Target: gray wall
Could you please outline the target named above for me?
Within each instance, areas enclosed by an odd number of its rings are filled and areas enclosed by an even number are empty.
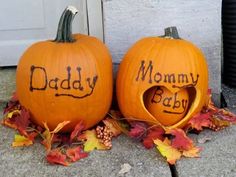
[[[210,86],[213,90],[214,93],[219,94],[221,90],[221,0],[103,0],[104,22],[104,27],[105,41],[109,48],[112,54],[114,62],[120,62],[124,54],[131,45],[140,38],[147,36],[156,36],[163,35],[163,28],[170,26],[177,26],[181,37],[192,42],[202,49],[208,61],[210,80]]]

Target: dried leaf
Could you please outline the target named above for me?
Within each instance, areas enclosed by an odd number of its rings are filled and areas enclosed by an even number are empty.
[[[70,142],[71,142],[79,136],[77,135],[80,135],[82,130],[85,128],[84,123],[83,125],[83,121],[80,121],[75,127],[73,131],[70,136]]]
[[[60,131],[63,127],[69,123],[69,121],[65,121],[63,122],[58,124],[56,128],[52,131],[50,133],[50,130],[48,126],[47,127],[47,123],[43,123],[46,130],[44,131],[42,135],[43,135],[44,139],[42,142],[42,143],[45,147],[47,151],[50,151],[52,146],[54,134]]]
[[[191,149],[193,146],[193,141],[189,138],[187,136],[185,132],[181,129],[173,129],[166,133],[173,135],[175,137],[172,140],[172,144],[171,142],[172,147],[182,151]]]
[[[108,128],[109,126],[109,129],[112,133],[114,137],[115,135],[115,137],[121,134],[121,132],[122,132],[118,122],[115,120],[110,118],[106,118],[108,119],[103,120],[103,122]]]
[[[27,137],[27,132],[26,130],[30,123],[30,115],[29,111],[24,108],[20,109],[22,110],[13,110],[7,113],[2,123],[4,125],[14,129],[17,129],[21,135],[23,135]]]
[[[14,115],[18,115],[22,112],[19,110],[14,110],[12,111],[7,113],[6,118],[7,118],[11,119],[13,116]]]
[[[199,131],[202,131],[203,129],[203,127],[211,127],[212,125],[211,117],[211,113],[209,112],[205,113],[199,113],[192,118],[189,122],[190,126],[192,126],[190,127]]]
[[[178,159],[180,159],[181,155],[181,152],[180,152],[176,149],[171,146],[170,142],[167,138],[163,141],[162,141],[158,139],[154,140],[154,142],[157,146],[157,150],[158,149],[162,156],[166,157],[168,162],[173,165],[175,164]]]
[[[142,142],[145,147],[145,148],[149,149],[154,147],[154,140],[157,139],[161,140],[162,141],[164,140],[164,136],[165,132],[161,127],[158,127],[148,130],[147,136],[143,139],[143,142]]]
[[[16,93],[13,93],[13,95],[7,104],[3,111],[3,115],[4,114],[8,112],[10,112],[16,109],[19,109],[20,106],[19,101],[17,97]]]
[[[30,139],[26,137],[22,136],[18,134],[16,134],[14,138],[14,142],[12,144],[13,147],[15,147],[28,146],[33,144],[33,141]]]
[[[82,151],[81,147],[77,147],[73,148],[70,148],[66,150],[66,154],[67,156],[70,160],[70,161],[74,162],[79,160],[83,158],[86,158],[88,155],[88,153],[82,152]]]
[[[26,130],[30,123],[30,115],[29,111],[24,108],[22,108],[20,114],[20,115],[15,117],[15,123],[17,126],[17,128],[20,134],[23,135],[27,136],[27,134]]]
[[[132,122],[130,123],[132,128],[131,129],[129,133],[129,136],[133,138],[141,139],[146,135],[147,131],[147,124],[143,123],[145,122],[140,122],[136,121],[134,122]]]
[[[46,129],[43,133],[42,135],[44,139],[43,140],[41,143],[44,145],[47,151],[50,151],[51,149],[53,136],[50,132],[49,129]]]
[[[57,127],[50,133],[55,133],[53,134],[57,133],[69,123],[71,122],[69,121],[64,121],[60,123],[57,125]]]
[[[70,164],[65,160],[67,159],[66,155],[62,154],[61,150],[58,148],[56,149],[54,149],[49,152],[46,157],[47,161],[51,164],[58,164],[62,165],[67,166]]]
[[[216,116],[214,116],[211,118],[212,124],[213,124],[210,128],[216,131],[220,130],[226,127],[230,126],[230,122],[225,120],[223,120]]]
[[[223,120],[227,121],[234,124],[236,123],[236,115],[229,111],[230,110],[224,109],[219,109],[217,113],[217,117],[222,119]]]
[[[199,154],[201,150],[201,148],[197,147],[192,147],[191,149],[183,151],[183,153],[182,154],[186,157],[199,157]]]
[[[86,140],[86,142],[84,144],[84,151],[87,152],[93,151],[94,149],[103,150],[104,150],[108,148],[96,137],[96,133],[95,130],[88,130],[86,131],[82,133],[84,134],[80,135],[79,140]]]

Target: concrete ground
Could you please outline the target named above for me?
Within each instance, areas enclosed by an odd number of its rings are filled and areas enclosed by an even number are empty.
[[[112,150],[108,151],[94,151],[86,158],[68,167],[49,165],[46,161],[44,147],[39,144],[24,148],[12,148],[11,146],[14,136],[14,130],[1,126],[0,127],[0,176],[13,177],[22,177],[27,176],[34,177],[59,177],[63,176],[74,177],[114,177],[118,176],[135,177],[169,177],[171,174],[168,164],[166,162],[155,149],[151,150],[147,150],[139,143],[133,141],[125,136],[121,136],[114,140]],[[214,132],[206,130],[198,135],[191,135],[197,145],[203,148],[200,158],[194,159],[183,158],[177,162],[176,168],[180,177],[236,177],[236,126],[231,127],[219,132]],[[0,84],[4,83],[0,90],[0,109],[2,110],[5,101],[8,100],[15,88],[15,85],[13,81],[15,76],[15,70],[14,67],[11,71],[7,70],[3,72],[0,71]],[[224,94],[226,102],[228,103],[229,109],[236,113],[236,89],[231,89],[225,86],[224,87]],[[209,138],[211,140],[202,144],[197,142],[205,138]],[[126,173],[122,172],[124,164],[129,167]]]

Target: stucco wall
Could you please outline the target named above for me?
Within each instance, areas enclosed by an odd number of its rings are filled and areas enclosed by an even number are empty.
[[[124,54],[131,45],[140,38],[147,36],[156,36],[163,35],[165,27],[172,26],[177,26],[181,37],[192,42],[202,49],[208,61],[210,80],[210,86],[213,90],[213,92],[219,94],[221,90],[221,0],[142,0],[103,0],[104,26],[104,34],[105,42],[108,46],[112,54],[114,62],[120,62]]]

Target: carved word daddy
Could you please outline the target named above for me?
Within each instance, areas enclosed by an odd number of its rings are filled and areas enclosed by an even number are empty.
[[[48,89],[52,89],[56,91],[55,95],[56,97],[65,96],[81,99],[90,96],[93,92],[95,88],[98,78],[97,74],[92,77],[83,78],[81,73],[82,69],[82,68],[78,66],[78,67],[75,68],[76,72],[72,72],[77,74],[77,78],[76,80],[72,80],[71,76],[71,72],[72,68],[68,65],[65,69],[66,74],[66,78],[60,78],[56,76],[52,78],[48,78],[48,74],[46,68],[40,66],[36,66],[32,65],[30,69],[30,82],[29,89],[31,92],[40,91],[45,91]],[[43,77],[43,84],[39,86],[38,86],[37,82],[36,73],[42,75]],[[90,91],[87,93],[83,93],[85,92],[84,90],[85,86],[90,88]],[[78,94],[75,95],[70,92],[72,90],[76,90]],[[59,92],[63,90],[63,93]]]

